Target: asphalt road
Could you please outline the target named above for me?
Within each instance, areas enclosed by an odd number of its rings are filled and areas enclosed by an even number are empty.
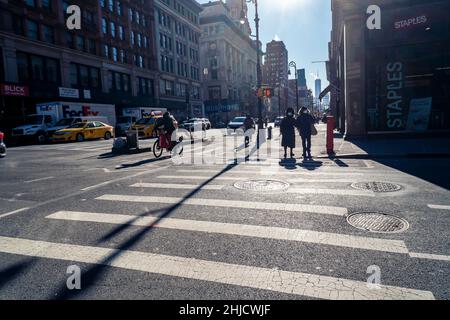
[[[258,158],[254,138],[249,149],[242,148],[242,137],[225,136],[218,130],[212,130],[203,144],[186,145],[183,157],[155,159],[149,150],[152,140],[143,141],[143,152],[117,156],[110,154],[112,141],[103,141],[9,148],[7,157],[0,160],[0,299],[450,299],[450,233],[449,162],[444,159],[339,160],[323,159],[305,162],[300,159],[280,161],[279,134],[274,131],[274,140],[264,142]],[[398,233],[377,233],[355,228],[345,218],[355,212],[381,212],[403,218],[409,223],[409,229]],[[288,189],[265,191],[240,190],[233,184],[253,179],[283,181]],[[384,193],[357,190],[351,187],[352,182],[388,181],[402,186],[400,191]],[[68,266],[77,265],[81,271],[81,289],[68,290]],[[264,188],[270,185],[260,183],[253,187]]]

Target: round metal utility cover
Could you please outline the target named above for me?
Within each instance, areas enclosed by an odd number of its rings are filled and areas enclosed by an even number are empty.
[[[363,212],[361,213],[356,213],[352,214],[347,217],[347,222],[356,228],[372,232],[385,233],[396,233],[405,231],[409,228],[409,224],[406,220],[392,215],[374,212]]]
[[[290,185],[287,183],[282,181],[274,180],[249,180],[245,181],[239,181],[234,184],[234,187],[241,190],[256,191],[278,191],[287,189]]]
[[[402,188],[400,185],[392,183],[384,182],[359,182],[351,184],[351,188],[352,187],[359,190],[370,190],[374,192],[393,192],[401,190]]]

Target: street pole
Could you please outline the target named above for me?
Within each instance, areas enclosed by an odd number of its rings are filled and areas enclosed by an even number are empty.
[[[296,104],[297,114],[299,111],[299,104],[298,87],[298,74],[297,67],[295,61],[291,61],[289,64],[289,67],[293,67],[295,68],[295,72],[296,88]]]
[[[255,24],[256,32],[257,54],[257,86],[258,92],[262,85],[261,65],[260,61],[261,55],[260,49],[259,26],[259,20],[260,22],[258,11],[258,2],[259,1],[255,0]],[[257,143],[257,149],[261,148],[260,147],[260,139],[259,135],[260,131],[262,128],[262,97],[258,96],[258,120]]]
[[[278,101],[279,113],[279,117],[281,117],[281,97],[280,93],[281,89],[281,86],[279,86],[278,89]]]

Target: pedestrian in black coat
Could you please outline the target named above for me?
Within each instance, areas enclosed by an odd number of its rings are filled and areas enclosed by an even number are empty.
[[[302,141],[303,153],[303,157],[306,158],[306,157],[311,158],[311,139],[312,133],[311,126],[315,123],[314,118],[310,115],[309,110],[305,107],[301,107],[300,114],[297,118],[296,122],[296,126],[299,130]]]
[[[282,145],[284,148],[284,158],[288,157],[287,156],[287,148],[290,148],[290,154],[292,159],[295,156],[293,152],[293,150],[295,147],[295,129],[296,121],[294,117],[294,111],[292,108],[288,108],[286,113],[286,117],[282,120],[280,126],[280,130],[282,137]]]

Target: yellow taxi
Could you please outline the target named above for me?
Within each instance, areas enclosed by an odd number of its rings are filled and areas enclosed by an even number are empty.
[[[81,142],[85,140],[92,139],[98,139],[103,138],[107,140],[113,137],[114,128],[111,126],[99,121],[87,121],[77,123],[67,128],[59,130],[54,133],[52,137],[52,141],[59,142],[63,142],[74,141]]]
[[[156,122],[159,118],[162,118],[162,115],[157,114],[159,115],[154,115],[150,117],[146,117],[139,120],[134,124],[132,125],[131,129],[135,131],[138,131],[138,135],[139,137],[148,138],[156,138],[158,134],[154,131]]]

